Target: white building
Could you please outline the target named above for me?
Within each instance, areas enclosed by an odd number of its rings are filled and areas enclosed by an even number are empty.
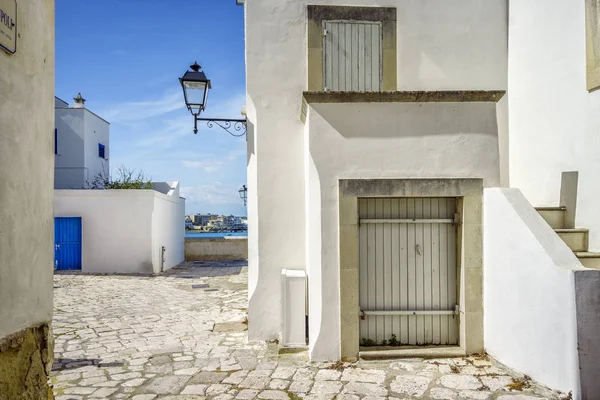
[[[54,132],[55,174],[55,189],[80,189],[90,187],[97,176],[108,176],[110,171],[109,156],[109,142],[110,138],[109,123],[85,107],[85,101],[79,93],[74,99],[73,107],[59,98],[55,98],[55,128]]]
[[[600,250],[600,212],[595,199],[600,190],[598,145],[597,95],[586,88],[585,6],[554,0],[542,3],[529,0],[509,3],[505,0],[410,1],[406,0],[361,1],[351,0],[255,0],[245,3],[248,139],[249,293],[249,339],[280,339],[286,311],[279,282],[282,270],[303,270],[307,276],[309,354],[312,360],[355,359],[366,346],[396,337],[400,344],[445,346],[458,355],[486,350],[501,361],[556,389],[573,392],[575,398],[599,398],[600,386],[593,377],[600,354],[600,341],[592,333],[600,328],[600,272],[584,268],[599,259],[589,251]],[[588,44],[588,74],[600,65],[600,35],[594,32]],[[546,223],[532,206],[554,207],[541,211],[553,227]],[[557,306],[551,311],[543,308],[543,301]]]

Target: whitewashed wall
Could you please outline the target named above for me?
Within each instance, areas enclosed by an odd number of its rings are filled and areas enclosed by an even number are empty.
[[[154,273],[160,272],[161,265],[163,270],[167,270],[184,261],[185,230],[185,199],[179,197],[179,182],[165,182],[156,184],[156,189],[159,190],[167,185],[169,190],[165,193],[156,193],[154,200],[154,210],[152,222],[152,245],[151,250],[153,259]],[[162,247],[165,246],[164,259],[164,263],[161,261]]]
[[[586,89],[586,62],[585,1],[550,0],[542,2],[535,0],[511,1],[510,11],[509,60],[509,71],[510,185],[520,189],[534,206],[549,206],[558,205],[562,171],[579,171],[579,187],[576,226],[590,228],[590,250],[600,251],[600,209],[597,205],[600,192],[600,158],[597,153],[600,148],[600,92],[589,93]]]
[[[0,147],[0,339],[26,328],[36,327],[43,323],[50,324],[52,319],[53,277],[53,222],[52,218],[54,123],[54,0],[32,0],[18,3],[17,27],[19,34],[16,54],[10,55],[0,49]]]
[[[84,145],[85,161],[85,167],[89,176],[90,185],[98,174],[105,176],[111,172],[110,167],[110,144],[109,123],[85,108],[85,117],[84,121],[85,127],[85,141]],[[103,159],[98,156],[98,146],[99,142],[105,146],[105,158]]]
[[[84,187],[86,180],[89,180],[89,174],[85,167],[85,152],[84,148],[85,126],[85,109],[59,108],[55,110],[55,128],[57,131],[57,153],[55,156],[55,188],[60,189],[67,189],[72,188],[79,189]]]
[[[597,294],[589,295],[588,285],[597,293],[600,289],[598,282],[600,271],[585,269],[566,245],[552,230],[518,189],[493,189],[484,190],[484,339],[486,351],[501,362],[518,371],[527,374],[541,383],[567,393],[572,390],[574,399],[600,398],[600,385],[597,381],[597,373],[600,361],[600,344],[597,339],[600,309],[600,299]],[[578,299],[576,294],[582,290],[588,294],[585,299]]]
[[[305,220],[314,216],[305,214],[304,127],[299,121],[302,93],[307,87],[306,13],[308,0],[252,0],[245,4],[246,23],[247,112],[249,121],[248,157],[249,275],[249,339],[275,339],[280,327],[279,288],[269,283],[279,279],[281,269],[303,269],[307,266]],[[462,0],[449,2],[444,0],[382,0],[376,6],[398,7],[398,90],[506,89],[506,44],[506,0]],[[350,5],[366,5],[362,0],[327,0],[309,4]]]
[[[82,272],[115,273],[151,273],[160,271],[159,246],[166,246],[164,270],[168,269],[183,261],[184,241],[184,218],[185,200],[178,197],[171,197],[153,190],[55,190],[55,217],[77,216],[82,218]]]
[[[339,310],[339,212],[338,179],[367,178],[432,178],[436,177],[483,178],[485,186],[497,186],[499,182],[498,142],[495,103],[355,103],[351,104],[316,104],[310,106],[306,132],[307,208],[307,249],[309,285],[309,317],[311,358],[317,360],[334,360],[339,358],[340,329]],[[390,118],[380,118],[385,114]]]

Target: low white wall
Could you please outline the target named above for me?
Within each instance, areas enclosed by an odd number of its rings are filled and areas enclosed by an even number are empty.
[[[237,237],[233,238],[185,238],[185,261],[210,260],[233,260],[248,259],[248,238],[244,237]]]
[[[151,273],[160,271],[160,258],[159,247],[164,245],[167,249],[165,256],[165,270],[183,261],[184,229],[184,199],[174,199],[153,190],[55,190],[54,209],[54,217],[75,216],[82,217],[82,271],[97,273]]]
[[[162,183],[159,186],[164,187],[168,185],[170,189],[164,194],[155,191],[154,204],[154,210],[152,222],[152,248],[151,248],[154,270],[155,273],[172,268],[184,260],[185,222],[185,199],[179,197],[179,186],[178,182]],[[165,246],[164,261],[161,265],[162,246]],[[159,184],[154,188],[158,190]]]
[[[581,265],[573,253],[545,222],[518,189],[485,189],[484,196],[484,338],[486,351],[501,362],[550,387],[567,393],[572,390],[575,399],[581,398],[582,390],[590,391],[596,395],[582,398],[600,398],[600,391],[595,391],[593,379],[579,379],[589,373],[591,368],[597,368],[592,360],[599,358],[597,339],[595,345],[590,345],[580,354],[577,347],[583,334],[589,334],[589,328],[598,326],[598,321],[587,318],[600,310],[600,303],[597,298],[592,297],[576,303],[576,294],[582,282],[586,286],[585,276],[598,278],[600,271],[587,270]],[[587,282],[597,288],[597,278]],[[576,286],[575,272],[581,282]]]

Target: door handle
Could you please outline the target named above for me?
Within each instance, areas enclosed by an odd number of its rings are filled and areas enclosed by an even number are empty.
[[[55,245],[55,250],[59,249],[60,247],[60,245],[58,244]]]

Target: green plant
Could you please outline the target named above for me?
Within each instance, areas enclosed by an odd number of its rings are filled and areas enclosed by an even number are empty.
[[[400,344],[395,334],[391,334],[389,341],[389,345],[392,346],[399,346]]]
[[[361,346],[366,347],[371,347],[376,345],[376,342],[371,339],[363,338],[362,337]]]
[[[146,189],[154,189],[154,185],[151,180],[143,170],[137,172],[134,170],[121,166],[117,168],[118,177],[114,179],[108,174],[104,172],[96,174],[91,184],[88,183],[89,188],[96,190],[114,189],[118,190],[131,189],[139,190]]]
[[[387,346],[388,343],[387,340],[382,340],[381,345],[383,346]]]

